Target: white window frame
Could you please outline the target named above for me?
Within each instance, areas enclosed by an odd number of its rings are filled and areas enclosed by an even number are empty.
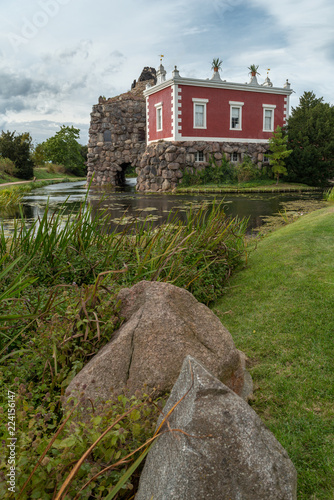
[[[196,151],[195,156],[195,162],[200,163],[205,162],[205,158],[204,151]],[[200,156],[202,156],[202,159],[200,159]]]
[[[274,111],[277,105],[263,104],[263,132],[273,132],[274,130]],[[270,129],[266,129],[265,126],[266,111],[271,111],[271,127]]]
[[[156,109],[156,131],[162,131],[163,129],[163,107],[161,102],[154,105]],[[161,121],[160,125],[162,126],[159,128],[159,113],[160,115]]]
[[[207,99],[198,98],[194,98],[192,99],[193,103],[193,128],[196,129],[206,129],[207,127],[207,103],[210,101]],[[196,105],[200,105],[203,106],[203,126],[200,126],[196,125]]]
[[[238,163],[240,160],[240,158],[239,153],[235,152],[233,152],[231,153],[231,157],[230,161],[234,163]],[[236,159],[233,159],[233,156],[236,155]]]
[[[242,107],[244,104],[244,102],[229,101],[230,109],[230,130],[234,130],[241,131],[242,129]],[[239,126],[238,128],[234,127],[232,127],[232,110],[233,108],[237,108],[239,111]]]

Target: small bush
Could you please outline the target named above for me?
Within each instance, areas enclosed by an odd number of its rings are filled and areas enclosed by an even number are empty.
[[[47,165],[47,172],[52,173],[59,173],[63,174],[68,173],[64,165],[56,164],[55,164],[52,163]]]
[[[260,174],[260,170],[255,166],[251,159],[248,155],[244,155],[243,162],[235,167],[238,182],[245,182],[259,178]]]
[[[16,167],[14,162],[8,158],[6,158],[0,157],[0,174],[3,173],[5,173],[9,175],[14,177],[17,175],[18,171]]]
[[[200,185],[209,184],[219,184],[231,183],[235,182],[236,178],[235,167],[227,160],[225,154],[220,162],[216,162],[218,161],[212,156],[209,161],[209,165],[210,166],[195,170],[192,168],[185,171],[182,180],[182,186]]]

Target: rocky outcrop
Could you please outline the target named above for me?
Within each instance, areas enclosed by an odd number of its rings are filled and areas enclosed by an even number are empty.
[[[144,151],[139,166],[135,169],[138,175],[137,184],[137,190],[159,192],[172,190],[178,185],[182,178],[185,170],[192,172],[208,167],[210,156],[218,163],[225,156],[227,160],[234,160],[241,163],[245,154],[251,157],[254,164],[261,168],[263,163],[264,155],[269,148],[266,144],[195,141],[179,142],[160,141],[160,142],[149,144]]]
[[[179,374],[185,355],[192,355],[209,367],[216,377],[237,393],[247,398],[252,390],[250,376],[245,377],[244,360],[235,346],[231,335],[210,309],[196,300],[190,292],[167,283],[142,281],[129,289],[122,289],[119,295],[121,302],[120,314],[125,318],[125,322],[115,334],[108,344],[103,347],[76,376],[69,385],[66,391],[66,397],[77,396],[81,393],[84,399],[95,402],[111,399],[114,393],[119,393],[125,390],[133,394],[137,391],[157,389],[157,393],[164,394],[171,390]]]
[[[136,500],[205,500],[295,500],[297,479],[296,471],[285,450],[264,425],[251,407],[215,377],[201,364],[189,356],[185,359],[180,375],[164,408],[165,416],[186,393],[186,397],[176,406],[162,430],[167,431],[159,437],[148,454],[141,478]],[[157,424],[161,424],[162,416]]]

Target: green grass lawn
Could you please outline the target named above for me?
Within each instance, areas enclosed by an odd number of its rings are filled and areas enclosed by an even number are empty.
[[[252,180],[254,181],[241,182],[237,184],[225,184],[220,185],[212,184],[194,185],[186,187],[182,187],[182,184],[177,187],[177,193],[206,192],[271,192],[275,191],[279,192],[296,191],[312,191],[318,189],[304,184],[288,183],[280,182],[277,186],[275,180]]]
[[[34,168],[34,176],[35,176],[37,180],[45,180],[49,179],[66,178],[73,180],[73,179],[78,180],[84,179],[86,178],[77,177],[73,175],[65,173],[54,172],[50,172],[45,168],[40,167],[38,168]]]
[[[247,267],[235,275],[226,294],[213,308],[232,335],[238,348],[244,351],[250,360],[250,369],[254,382],[254,398],[251,403],[254,409],[288,452],[298,471],[298,499],[328,500],[334,498],[334,266],[334,206],[312,213],[271,234],[259,242],[256,249],[250,251]]]

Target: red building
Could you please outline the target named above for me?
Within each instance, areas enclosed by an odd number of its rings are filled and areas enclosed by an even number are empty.
[[[167,191],[176,187],[182,179],[184,171],[194,171],[209,167],[212,158],[218,163],[223,157],[232,162],[241,162],[247,154],[260,169],[267,160],[268,141],[277,126],[283,126],[288,119],[289,107],[290,85],[287,80],[284,87],[274,87],[268,76],[263,83],[259,84],[255,74],[248,83],[242,84],[223,81],[216,70],[211,79],[206,80],[181,77],[176,66],[170,79],[166,79],[166,72],[161,64],[157,74],[157,82],[153,85],[147,85],[144,94],[146,101],[146,148],[138,168],[137,190],[142,191]]]
[[[215,72],[211,79],[205,80],[181,77],[176,67],[170,79],[166,80],[164,68],[161,64],[157,74],[157,84],[145,89],[147,124],[147,144],[161,140],[168,141],[203,141],[249,143],[266,143],[271,136],[277,125],[282,126],[286,123],[289,111],[289,97],[292,91],[288,82],[282,87],[273,87],[268,77],[263,84],[259,84],[255,75],[249,83],[242,84],[223,81],[220,77],[219,72]]]

